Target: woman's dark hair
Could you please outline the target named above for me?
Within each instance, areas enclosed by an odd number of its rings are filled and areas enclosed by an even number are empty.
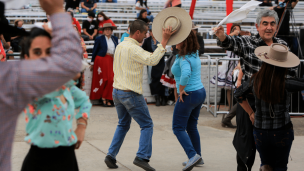
[[[48,38],[52,39],[51,35],[43,29],[41,29],[36,27],[32,29],[31,30],[29,36],[23,38],[22,42],[21,43],[21,53],[20,58],[23,60],[25,55],[29,56],[29,52],[31,45],[32,41],[37,37],[42,36],[48,37]]]
[[[237,28],[235,27],[239,27],[241,31],[241,27],[240,24],[234,23],[231,28],[230,33],[231,33]]]
[[[99,12],[97,16],[100,15],[101,15],[105,18],[103,19],[106,20],[110,19],[110,18],[106,16],[103,12]],[[98,21],[98,18],[97,19]]]
[[[144,13],[148,11],[146,9],[142,9],[139,14],[139,17],[137,19],[143,20],[144,22],[148,23],[151,21],[147,18],[143,18],[142,15]]]
[[[200,47],[198,42],[197,37],[193,31],[191,31],[189,35],[183,42],[183,44],[180,50],[179,49],[179,54],[180,56],[184,56],[188,54],[195,53],[196,53],[198,49],[199,50]]]
[[[137,0],[139,1],[141,6],[145,5],[146,8],[147,6],[147,0],[143,1],[145,0]]]
[[[285,68],[274,66],[263,62],[261,69],[251,77],[251,81],[253,79],[254,81],[254,85],[253,83],[255,93],[257,98],[263,100],[268,103],[275,104],[280,102],[284,99],[286,94],[285,91],[285,80],[287,72],[287,69]]]

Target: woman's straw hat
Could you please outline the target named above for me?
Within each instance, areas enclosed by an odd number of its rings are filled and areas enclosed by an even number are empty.
[[[175,45],[180,43],[186,39],[189,35],[192,29],[192,21],[190,16],[184,9],[177,7],[171,7],[163,10],[159,13],[158,13],[153,22],[152,26],[153,34],[157,41],[161,42],[162,40],[162,36],[163,30],[161,29],[171,26],[173,31],[177,30],[171,37],[168,42],[167,45]]]
[[[110,23],[106,23],[102,25],[104,26],[98,29],[103,31],[105,28],[112,28],[114,30],[118,29],[117,28],[117,26],[112,26],[112,24]]]
[[[274,43],[270,46],[261,46],[255,49],[255,54],[258,58],[264,62],[269,64],[272,65],[285,68],[289,68],[298,66],[300,64],[300,60],[299,59],[296,55],[289,51],[287,46],[278,43]]]

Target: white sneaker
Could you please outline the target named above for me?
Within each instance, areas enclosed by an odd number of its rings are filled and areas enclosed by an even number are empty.
[[[196,164],[201,162],[202,160],[201,156],[197,154],[193,157],[191,158],[190,158],[186,165],[183,169],[183,171],[191,171],[192,170],[195,165],[196,167]]]
[[[197,163],[196,166],[201,166],[205,163],[204,162],[202,158],[201,162]],[[187,161],[186,161],[181,164],[184,166],[188,165],[187,164]]]

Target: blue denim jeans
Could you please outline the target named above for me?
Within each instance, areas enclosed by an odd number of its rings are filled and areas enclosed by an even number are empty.
[[[255,141],[256,147],[260,155],[261,161],[261,166],[266,165],[270,165],[273,169],[273,171],[286,171],[288,162],[289,155],[294,137],[294,132],[292,128],[288,130],[265,130],[255,129],[254,127],[253,133]]]
[[[138,123],[141,129],[141,133],[139,143],[139,148],[136,156],[144,159],[149,160],[152,154],[152,146],[153,124],[152,119],[151,119],[146,102],[143,96],[134,92],[125,92],[121,90],[113,89],[113,99],[117,112],[119,120],[112,142],[109,148],[108,153],[111,157],[116,158],[121,146],[128,131],[129,130],[132,118]]]
[[[88,13],[88,11],[86,9],[82,8],[81,11],[81,13]],[[95,9],[93,11],[96,15],[96,9]]]
[[[206,92],[204,88],[202,88],[202,89],[190,92],[187,92],[188,96],[183,95],[183,98],[184,102],[179,102],[179,99],[177,102],[174,109],[173,118],[173,131],[186,153],[189,159],[196,155],[197,154],[201,155],[200,135],[197,129],[197,122],[199,117],[201,106],[204,102],[206,97]]]

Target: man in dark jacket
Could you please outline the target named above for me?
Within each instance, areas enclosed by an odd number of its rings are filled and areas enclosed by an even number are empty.
[[[196,25],[192,24],[192,31],[197,35],[197,39],[200,46],[199,52],[199,56],[202,56],[200,55],[204,54],[204,41],[203,36],[199,35],[198,32],[198,28],[201,28],[198,26],[194,26]]]

